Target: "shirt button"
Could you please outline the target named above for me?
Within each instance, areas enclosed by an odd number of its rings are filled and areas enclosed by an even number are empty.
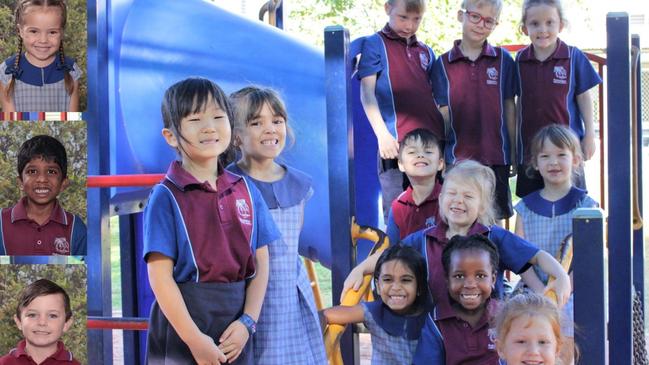
[[[469,326],[467,325],[469,324],[465,323],[462,325],[466,328]]]
[[[37,240],[37,244],[40,245],[42,244],[42,241],[41,240]]]

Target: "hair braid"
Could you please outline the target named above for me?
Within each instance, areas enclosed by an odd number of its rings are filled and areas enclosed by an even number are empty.
[[[16,54],[14,61],[14,70],[18,70],[20,66],[20,60],[22,52],[22,40],[19,35],[17,38],[18,40],[18,51]],[[12,95],[14,91],[15,83],[15,73],[14,73],[8,86],[6,92],[6,94],[8,97]]]
[[[64,67],[64,76],[65,88],[68,94],[70,95],[73,93],[74,89],[74,82],[72,77],[70,74],[70,70],[66,67]],[[63,44],[63,40],[61,40],[61,42],[59,50],[59,56],[61,65],[65,66],[65,57]]]

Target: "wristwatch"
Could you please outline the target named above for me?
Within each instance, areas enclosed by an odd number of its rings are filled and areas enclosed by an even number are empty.
[[[253,335],[256,331],[256,323],[248,314],[244,313],[237,319],[246,327],[249,333],[249,335]]]

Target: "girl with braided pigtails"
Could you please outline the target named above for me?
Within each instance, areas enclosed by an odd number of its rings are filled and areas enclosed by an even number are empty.
[[[67,9],[65,0],[17,0],[14,16],[18,38],[18,52],[0,64],[0,104],[4,112],[23,111],[72,112],[79,111],[79,80],[81,71],[73,59],[64,55],[63,34],[66,25]]]

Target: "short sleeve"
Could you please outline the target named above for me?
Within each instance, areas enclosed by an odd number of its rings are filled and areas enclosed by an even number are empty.
[[[368,76],[380,73],[384,68],[382,60],[383,46],[381,36],[377,33],[367,37],[361,50],[361,55],[358,67],[357,78],[361,79]]]
[[[430,81],[433,89],[433,93],[436,103],[441,106],[448,106],[448,88],[449,82],[445,71],[445,67],[443,61],[443,57],[445,57],[449,54],[447,53],[438,58],[434,63],[430,75]]]
[[[416,349],[413,359],[413,365],[436,364],[445,364],[445,357],[444,346],[441,333],[439,329],[432,318],[430,312],[426,317],[425,325],[422,329],[421,336]]]
[[[589,90],[593,87],[601,83],[602,81],[598,73],[597,73],[585,54],[580,50],[575,47],[571,47],[573,55],[572,59],[573,61],[573,68],[575,75],[575,95],[579,95]]]
[[[10,83],[12,76],[11,74],[6,74],[5,72],[7,68],[7,66],[5,62],[1,62],[3,63],[0,63],[0,81],[3,85],[7,86]]]
[[[394,219],[393,210],[394,209],[390,209],[388,215],[388,217],[386,229],[386,233],[389,239],[391,244],[393,244],[399,242],[400,238],[400,230],[396,223]]]
[[[158,184],[152,190],[146,207],[144,211],[144,231],[143,256],[146,262],[148,253],[157,252],[176,261],[178,255],[177,236],[175,227],[176,215],[180,214],[178,206],[175,203],[172,192],[164,184]]]
[[[76,62],[73,64],[73,68],[70,72],[71,77],[76,81],[80,79],[83,73],[83,72],[77,63]]]
[[[74,218],[72,236],[72,244],[71,255],[76,256],[83,256],[87,255],[87,228],[81,217],[75,215]]]
[[[253,229],[251,243],[252,250],[265,246],[274,241],[279,239],[281,235],[277,227],[270,214],[268,207],[263,198],[260,192],[252,181],[249,180],[248,177],[244,177],[247,181],[248,188],[250,193],[251,200],[254,207],[255,217],[255,223]]]
[[[503,93],[504,99],[513,99],[518,93],[518,87],[517,74],[515,71],[515,63],[512,57],[509,52],[505,48],[501,48],[503,60],[503,89],[504,87]]]
[[[509,231],[497,226],[492,226],[489,236],[493,243],[497,246],[500,258],[500,267],[503,271],[508,270],[518,274],[522,273],[531,266],[529,262],[540,251],[538,247]]]
[[[582,208],[595,208],[599,207],[599,203],[589,196],[587,195],[586,194],[580,203],[579,207]]]

